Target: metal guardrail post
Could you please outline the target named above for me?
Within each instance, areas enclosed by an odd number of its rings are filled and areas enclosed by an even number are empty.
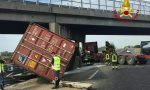
[[[144,15],[146,15],[146,9],[145,11],[146,2],[144,2],[145,5],[143,7],[144,11]]]
[[[71,6],[73,6],[73,1],[71,0]]]
[[[150,16],[150,6],[148,6],[149,11],[148,12]]]
[[[117,0],[114,0],[113,3],[113,10],[115,10],[115,1]]]
[[[107,11],[107,0],[105,0],[106,9]]]
[[[91,0],[89,0],[90,6],[90,10],[92,6],[92,4]]]
[[[103,8],[101,8],[101,6],[105,7],[104,8],[104,11],[105,10],[109,10],[110,7],[111,7],[111,9],[115,10],[115,9],[120,7],[121,9],[122,2],[125,0],[118,0],[120,1],[116,0],[97,0],[96,4],[91,2],[93,1],[91,0],[89,0],[88,3],[84,3],[83,1],[85,0],[80,0],[80,2],[73,0],[59,0],[60,5],[63,5],[64,2],[62,1],[68,2],[70,3],[66,6],[70,5],[68,6],[75,6],[73,5],[75,1],[76,2],[77,2],[79,6],[80,3],[80,7],[85,8],[87,7],[84,7],[84,4],[87,4],[89,8],[89,4],[90,5],[90,9],[92,9],[94,5],[94,10],[96,5],[96,8],[98,4],[98,8],[99,10],[102,9],[103,9]],[[138,1],[132,0],[130,0],[134,2],[132,4],[131,2],[134,11],[138,9],[139,10],[139,14],[148,15],[146,14],[150,15],[150,5],[149,7],[150,2],[148,1],[136,0]],[[38,5],[40,4],[40,0],[7,0],[5,1],[12,2],[17,2],[15,1],[20,2],[24,4],[28,4],[25,2],[33,2],[37,4]],[[48,6],[51,6],[52,2],[52,0],[49,0],[49,2],[45,4],[48,4]],[[113,3],[111,5],[111,6],[110,6],[109,1],[113,1]],[[103,5],[101,5],[101,1],[104,2],[105,5]],[[119,3],[119,7],[115,5],[118,5]],[[139,6],[138,7],[138,8],[135,7]],[[53,0],[55,1],[57,0]]]
[[[98,0],[98,9],[100,9],[100,0]]]
[[[139,1],[140,5],[140,11],[139,9],[140,13],[141,14],[142,14],[141,9],[142,5],[141,7],[141,1]]]
[[[25,3],[25,0],[22,0],[23,3]]]
[[[39,0],[36,0],[36,4],[39,4]]]
[[[49,0],[48,6],[51,7],[51,0]]]
[[[81,0],[81,8],[83,8],[83,1]]]
[[[62,4],[62,0],[61,1],[61,6]]]
[[[26,3],[26,0],[22,0],[22,2],[25,6]]]

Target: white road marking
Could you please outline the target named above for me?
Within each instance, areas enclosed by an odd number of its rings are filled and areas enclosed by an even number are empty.
[[[99,68],[96,72],[91,75],[88,79],[92,79],[98,72],[99,70]]]
[[[65,72],[64,75],[67,75],[71,74],[80,73],[93,68],[99,68],[107,65],[94,65],[92,66],[86,66],[76,69],[75,69],[71,71]]]

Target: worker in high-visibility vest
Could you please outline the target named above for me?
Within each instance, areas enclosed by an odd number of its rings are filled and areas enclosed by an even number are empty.
[[[110,62],[110,56],[107,52],[105,55],[105,63],[107,66]]]
[[[2,58],[0,58],[0,86],[1,90],[4,90],[4,75],[3,77],[4,69],[4,60],[3,62]]]
[[[56,55],[55,51],[54,53],[53,51],[52,54],[51,54],[53,58],[52,59],[52,63],[51,61],[52,65],[52,68],[54,73],[55,79],[55,86],[51,89],[55,89],[59,88],[60,76],[59,78],[60,70],[60,60],[61,62],[60,56]]]
[[[116,53],[114,51],[112,54],[112,58],[111,56],[112,60],[112,69],[118,69],[118,64],[117,59],[118,61],[117,57],[118,58]]]

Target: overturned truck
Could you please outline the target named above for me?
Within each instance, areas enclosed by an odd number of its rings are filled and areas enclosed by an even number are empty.
[[[71,42],[71,41],[64,38],[52,32],[48,31],[49,30],[36,24],[33,23],[28,26],[28,27],[20,42],[14,52],[12,58],[13,63],[17,65],[25,68],[28,70],[32,71],[38,75],[39,75],[48,79],[53,80],[55,79],[52,68],[51,69],[51,64],[52,58],[51,53],[54,52],[58,55],[60,56],[61,60],[61,64],[60,77],[62,77],[72,56],[74,52],[75,48],[75,43]]]

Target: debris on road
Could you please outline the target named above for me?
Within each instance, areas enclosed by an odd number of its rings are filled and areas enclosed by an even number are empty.
[[[19,83],[9,86],[6,87],[5,90],[19,90],[23,89],[34,86],[37,84],[38,78],[34,78],[36,79],[32,79],[24,82]]]
[[[25,89],[29,90],[28,89],[30,90],[30,88],[34,90],[35,87],[35,90],[39,88],[42,88],[44,85],[46,89],[45,90],[47,90],[47,88],[51,88],[49,87],[53,86],[51,82],[51,84],[47,83],[39,83],[39,78],[34,78],[36,79],[33,79],[23,82],[9,86],[6,87],[5,90],[27,90]],[[69,90],[69,88],[71,88],[75,90],[85,89],[86,90],[92,88],[92,84],[88,83],[74,82],[67,81],[63,81],[59,84],[62,84],[60,85],[60,89],[62,89],[64,88],[64,90],[67,90],[65,89]]]
[[[62,86],[67,87],[75,88],[84,89],[88,89],[92,88],[93,85],[90,83],[85,83],[77,82],[63,81],[62,84]]]

